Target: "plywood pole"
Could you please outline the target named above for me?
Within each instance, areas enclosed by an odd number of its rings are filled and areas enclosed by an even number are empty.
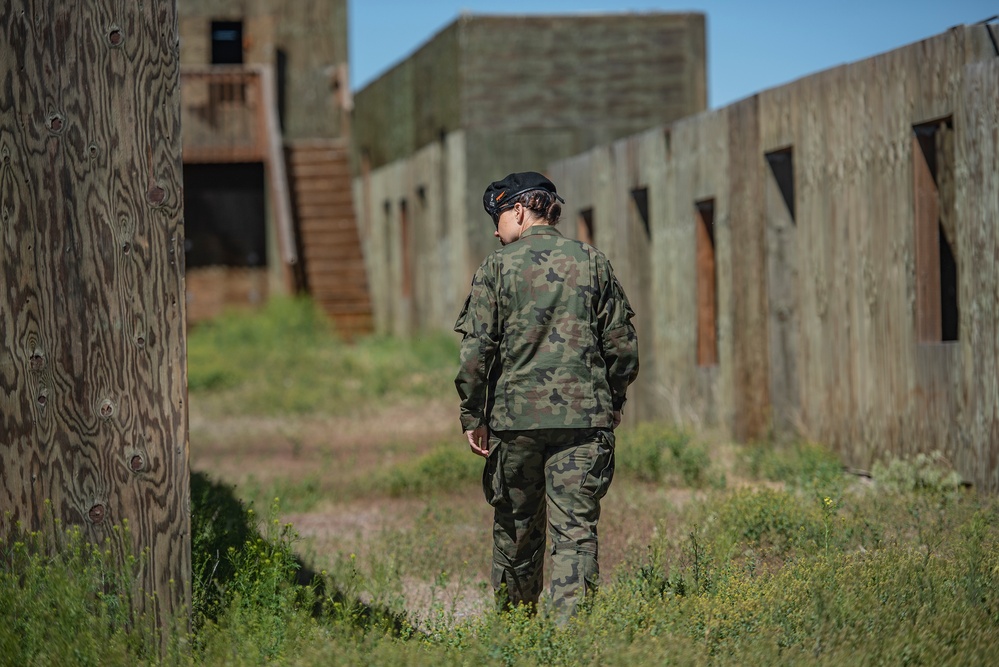
[[[119,555],[144,552],[137,578],[137,609],[163,624],[190,603],[190,540],[181,153],[178,32],[175,0],[65,2],[61,0],[11,0],[0,5],[0,287],[0,531],[19,521],[27,530],[51,526],[45,501],[64,525],[77,524],[93,542],[111,539]],[[127,521],[131,540],[112,528]]]

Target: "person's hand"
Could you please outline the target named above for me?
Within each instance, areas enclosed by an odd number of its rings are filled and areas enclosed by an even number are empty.
[[[613,428],[617,428],[620,424],[622,420],[622,410],[615,410],[612,415],[613,423]]]
[[[472,430],[465,431],[471,451],[476,454],[485,458],[489,456],[488,435],[488,426],[482,425]]]

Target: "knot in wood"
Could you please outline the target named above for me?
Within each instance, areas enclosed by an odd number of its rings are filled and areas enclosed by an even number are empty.
[[[165,190],[159,186],[154,186],[147,191],[147,200],[152,204],[157,206],[162,204],[165,198]]]
[[[107,37],[109,44],[113,47],[120,47],[124,40],[123,34],[119,28],[112,28],[108,34]]]
[[[101,504],[96,504],[89,509],[88,516],[93,524],[99,524],[105,519],[105,507]]]
[[[131,457],[129,465],[131,470],[137,473],[143,470],[145,466],[145,460],[140,454],[136,454]]]
[[[126,242],[124,242],[122,248],[124,254],[129,254],[131,249],[130,243]]]
[[[114,413],[114,406],[113,402],[109,399],[105,399],[101,404],[99,411],[101,417],[105,419],[109,419]]]
[[[62,132],[64,125],[64,117],[60,114],[56,113],[49,116],[46,121],[46,127],[51,132],[57,134]]]
[[[37,352],[31,355],[29,362],[31,370],[35,371],[39,371],[43,369],[45,365],[45,357]]]
[[[39,405],[43,407],[46,405],[47,401],[47,397],[45,394],[41,394],[37,397],[37,401]]]
[[[136,341],[137,345],[141,348],[145,346],[145,338],[141,335],[137,337]]]

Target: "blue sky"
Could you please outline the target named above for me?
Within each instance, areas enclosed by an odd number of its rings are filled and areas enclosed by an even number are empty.
[[[856,61],[945,31],[951,26],[979,22],[999,13],[997,0],[771,0],[728,0],[672,2],[647,0],[509,0],[489,2],[474,0],[348,0],[349,48],[352,89],[360,89],[419,48],[464,11],[480,14],[558,14],[636,11],[695,11],[707,14],[709,107],[720,107],[760,91],[845,63]],[[999,38],[999,23],[992,28]]]

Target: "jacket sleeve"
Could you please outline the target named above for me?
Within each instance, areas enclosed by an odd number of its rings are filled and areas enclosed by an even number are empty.
[[[464,430],[470,430],[487,423],[486,407],[489,393],[489,375],[498,350],[500,339],[496,287],[492,274],[488,269],[486,261],[479,269],[473,278],[470,292],[454,327],[455,331],[462,334],[459,371],[455,379],[455,385],[460,398],[460,420]]]
[[[631,321],[635,314],[619,282],[615,276],[609,262],[605,262],[601,283],[602,287],[599,300],[597,316],[601,340],[601,350],[606,366],[607,378],[611,391],[612,405],[614,410],[619,410],[624,406],[628,386],[636,379],[639,369],[638,343],[636,331]]]

